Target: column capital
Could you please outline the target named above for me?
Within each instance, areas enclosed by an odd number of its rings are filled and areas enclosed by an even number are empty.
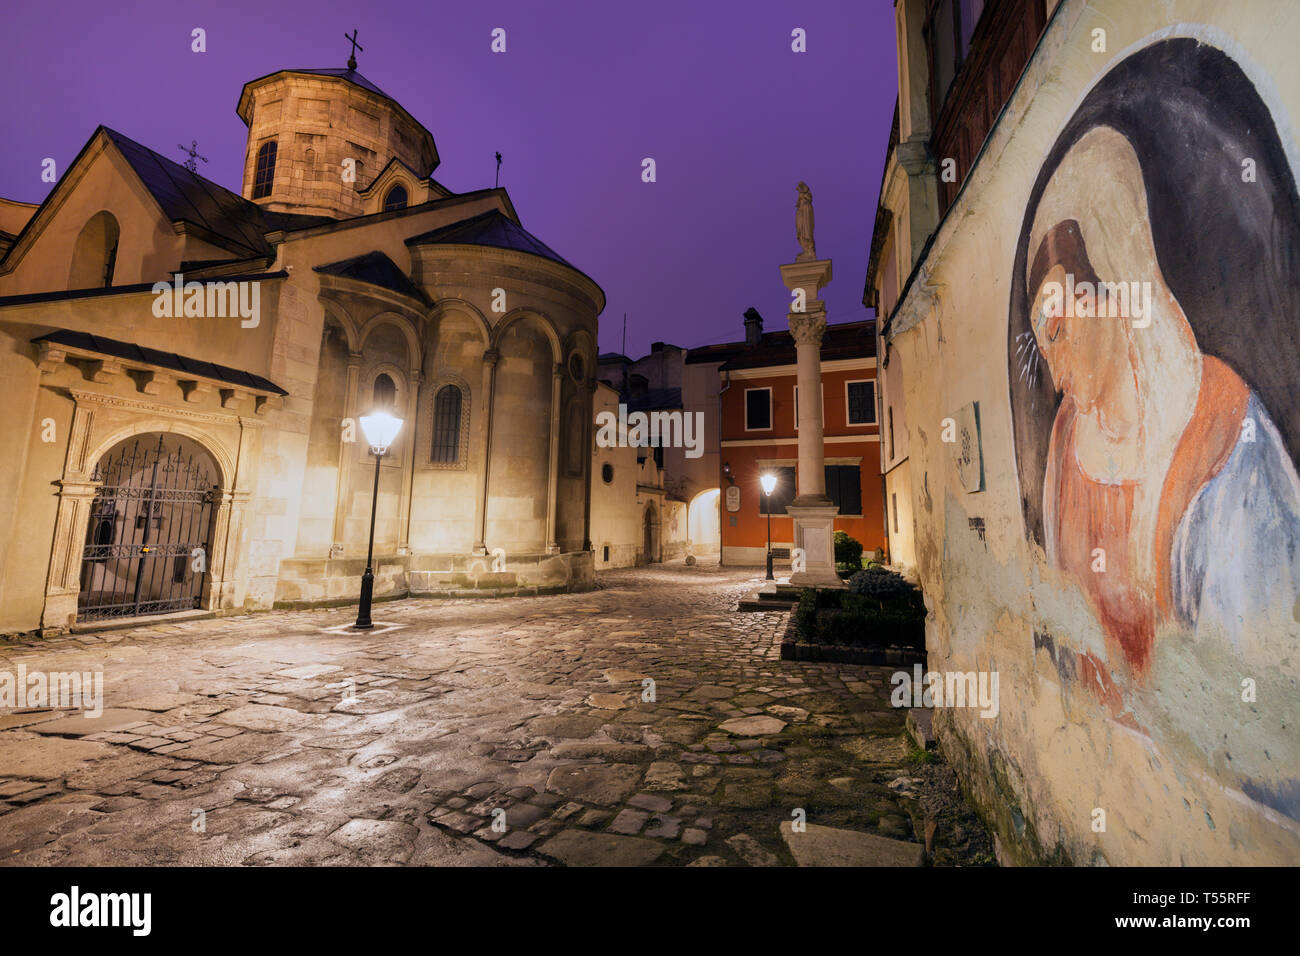
[[[483,361],[485,365],[493,366],[500,360],[500,351],[494,348],[489,348],[483,352]]]
[[[820,346],[826,327],[826,317],[825,312],[819,311],[810,313],[790,313],[788,319],[790,332],[797,345],[811,345],[815,347]]]

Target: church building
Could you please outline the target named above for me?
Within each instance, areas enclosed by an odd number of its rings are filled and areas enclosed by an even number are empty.
[[[7,396],[0,445],[0,633],[50,631],[143,615],[356,602],[374,510],[375,596],[579,590],[593,585],[590,514],[597,320],[606,299],[595,282],[524,228],[504,187],[455,193],[433,178],[440,160],[432,133],[348,62],[348,69],[281,70],[245,84],[236,109],[249,130],[241,191],[236,194],[112,129],[100,126],[38,207],[0,199],[0,375]],[[359,420],[381,409],[404,421],[377,468]]]

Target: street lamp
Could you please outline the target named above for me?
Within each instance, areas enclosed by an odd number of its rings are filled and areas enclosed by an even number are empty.
[[[403,420],[382,409],[360,419],[361,427],[376,461],[368,544],[367,563],[361,582],[361,592],[358,616],[354,627],[358,629],[372,629],[371,610],[374,577],[372,568],[374,532],[381,459],[388,451],[403,424]]]
[[[767,529],[766,580],[774,580],[773,567],[773,558],[771,546],[771,495],[777,484],[777,477],[773,474],[769,473],[761,476],[761,484],[766,497]]]

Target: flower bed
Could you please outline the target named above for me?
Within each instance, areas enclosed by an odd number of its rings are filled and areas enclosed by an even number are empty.
[[[920,592],[898,574],[873,563],[850,577],[847,591],[805,589],[792,615],[782,645],[783,659],[837,661],[847,663],[887,664],[908,664],[925,660],[924,604]]]

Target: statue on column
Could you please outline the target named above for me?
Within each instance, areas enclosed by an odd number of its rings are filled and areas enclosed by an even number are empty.
[[[814,216],[811,191],[805,182],[799,182],[798,187],[798,198],[796,208],[796,226],[797,238],[801,248],[801,252],[797,257],[797,261],[816,260],[816,254],[814,236]]]

